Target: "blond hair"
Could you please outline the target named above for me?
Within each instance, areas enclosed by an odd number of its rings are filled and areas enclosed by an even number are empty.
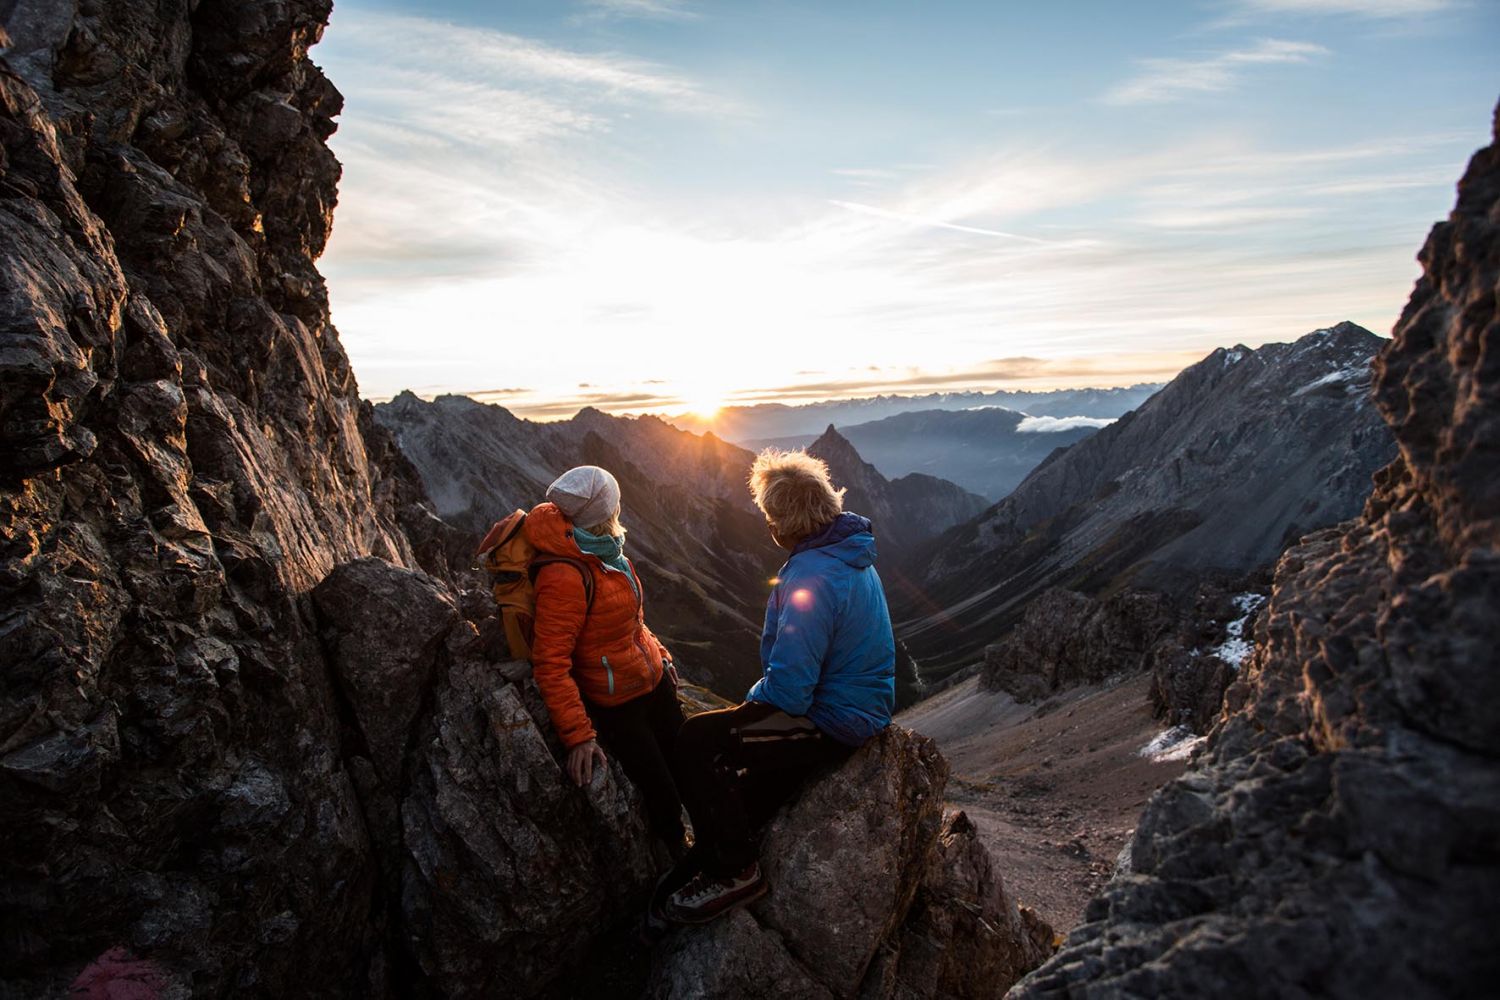
[[[591,527],[583,528],[587,533],[597,536],[604,536],[623,537],[627,531],[620,521],[620,511],[616,510],[607,520]]]
[[[845,489],[832,487],[826,463],[802,450],[786,451],[768,448],[757,456],[749,475],[749,486],[754,502],[766,516],[777,534],[784,537],[807,537],[824,528],[842,512]]]

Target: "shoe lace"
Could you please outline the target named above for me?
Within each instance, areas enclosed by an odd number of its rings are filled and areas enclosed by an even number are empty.
[[[722,887],[727,887],[730,880],[717,879],[701,874],[693,879],[683,891],[683,903],[690,905],[695,904],[713,896]]]

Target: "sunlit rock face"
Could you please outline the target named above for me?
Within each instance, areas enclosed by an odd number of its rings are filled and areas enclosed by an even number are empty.
[[[0,709],[0,966],[11,993],[51,996],[100,955],[115,955],[90,981],[148,954],[158,981],[200,993],[336,992],[354,988],[376,946],[370,924],[377,872],[365,816],[345,762],[339,706],[305,595],[338,563],[371,553],[408,567],[418,561],[402,521],[423,524],[419,488],[398,466],[370,459],[380,446],[328,317],[325,291],[313,263],[327,236],[340,168],[324,144],[341,98],[306,56],[330,9],[327,0],[264,4],[23,1],[6,5],[12,43],[0,81],[0,657],[5,667]]]
[[[1017,997],[1233,996],[1438,997],[1490,995],[1500,971],[1492,910],[1500,892],[1500,729],[1500,671],[1500,475],[1500,371],[1492,361],[1500,349],[1500,147],[1477,152],[1461,182],[1455,212],[1433,230],[1420,256],[1424,272],[1375,370],[1373,397],[1399,444],[1400,456],[1380,473],[1361,517],[1307,537],[1282,556],[1252,658],[1226,696],[1225,711],[1197,765],[1149,803],[1132,844],[1133,871],[1116,879],[1091,906],[1061,952],[1016,989]]]

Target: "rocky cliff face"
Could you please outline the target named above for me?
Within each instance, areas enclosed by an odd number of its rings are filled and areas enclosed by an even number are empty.
[[[1005,691],[1022,703],[1042,699],[1061,689],[1149,672],[1152,677],[1150,697],[1154,717],[1202,734],[1218,719],[1224,693],[1248,655],[1253,621],[1265,598],[1255,578],[1230,589],[1214,581],[1203,582],[1191,603],[1173,602],[1157,591],[1126,589],[1103,599],[1057,588],[1044,592],[1028,604],[1021,620],[1001,641],[985,648],[979,674],[982,688]]]
[[[1273,561],[1291,539],[1354,514],[1368,493],[1371,475],[1395,453],[1391,437],[1369,400],[1369,362],[1382,341],[1354,324],[1344,323],[1288,343],[1218,351],[1187,369],[1133,412],[1038,466],[1016,491],[972,522],[949,532],[934,546],[920,583],[922,603],[913,602],[900,630],[927,667],[942,670],[969,659],[1016,620],[1027,601],[1051,586],[1105,595],[1126,585],[1155,589],[1187,601],[1201,580],[1215,576],[1236,577]]]
[[[0,706],[0,840],[0,945],[8,990],[41,996],[93,958],[117,948],[154,956],[166,976],[206,993],[344,990],[372,947],[368,918],[377,867],[342,752],[337,698],[302,595],[343,561],[372,553],[403,566],[418,562],[405,525],[423,522],[419,485],[370,457],[379,441],[329,321],[323,285],[312,263],[327,237],[339,168],[324,144],[341,97],[305,56],[329,12],[326,0],[271,4],[94,2],[82,6],[26,0],[7,6],[12,45],[0,78],[0,573],[5,677]]]
[[[1194,768],[1151,800],[1132,844],[1132,870],[1110,884],[1061,953],[1012,993],[1020,997],[1180,995],[1477,997],[1492,994],[1500,966],[1493,944],[1493,900],[1500,897],[1500,741],[1493,721],[1500,712],[1500,615],[1500,453],[1500,375],[1492,361],[1500,347],[1500,144],[1473,157],[1450,219],[1434,228],[1420,256],[1424,273],[1375,369],[1374,399],[1401,447],[1399,457],[1380,473],[1361,517],[1306,537],[1281,558],[1252,660],[1227,695],[1225,712]]]

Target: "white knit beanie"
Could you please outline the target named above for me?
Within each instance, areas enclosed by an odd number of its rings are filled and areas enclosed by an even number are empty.
[[[546,491],[546,499],[556,505],[579,527],[588,528],[604,522],[620,510],[620,490],[616,478],[605,469],[590,465],[576,467],[567,471],[551,484]]]

